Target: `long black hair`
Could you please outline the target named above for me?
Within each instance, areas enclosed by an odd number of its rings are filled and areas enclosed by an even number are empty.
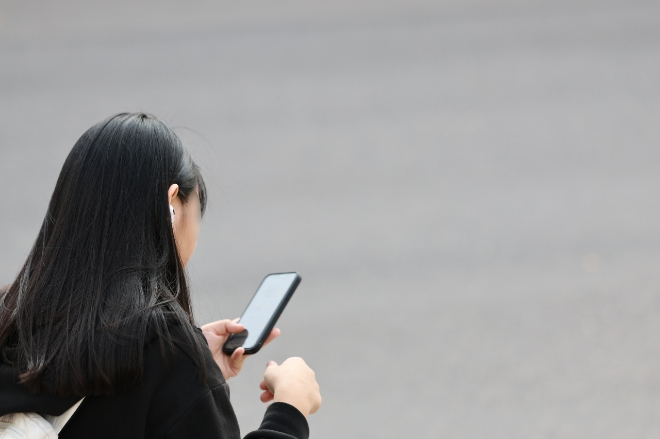
[[[145,344],[157,336],[162,349],[174,353],[171,328],[174,323],[180,325],[187,340],[194,348],[202,382],[208,377],[202,356],[204,347],[196,335],[188,285],[173,233],[168,200],[168,188],[176,183],[179,187],[178,195],[184,204],[192,192],[198,191],[203,214],[206,206],[206,189],[198,167],[173,131],[151,115],[122,113],[96,124],[81,136],[67,157],[58,179],[37,239],[17,277],[0,298],[0,346],[10,347],[12,365],[18,372],[19,380],[35,394],[44,391],[64,395],[112,394],[135,387],[143,375],[143,353]]]

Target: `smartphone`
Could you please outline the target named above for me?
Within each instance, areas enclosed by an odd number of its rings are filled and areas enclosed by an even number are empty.
[[[259,351],[300,282],[302,278],[295,272],[269,274],[265,277],[240,318],[239,323],[243,324],[245,328],[241,333],[231,334],[223,346],[223,351],[230,356],[239,346],[245,348],[245,354],[253,354]]]

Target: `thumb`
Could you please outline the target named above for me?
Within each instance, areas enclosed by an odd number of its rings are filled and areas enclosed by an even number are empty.
[[[264,373],[264,384],[265,384],[268,391],[274,394],[274,390],[272,387],[273,384],[272,381],[273,378],[269,372],[269,368],[270,369],[277,366],[276,362],[272,360],[269,360],[266,366],[266,370]]]

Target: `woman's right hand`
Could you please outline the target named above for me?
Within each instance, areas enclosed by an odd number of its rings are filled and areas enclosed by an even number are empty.
[[[264,391],[261,396],[261,401],[266,402],[273,400],[275,402],[284,402],[292,405],[298,409],[305,417],[316,412],[321,405],[322,400],[318,383],[316,381],[314,372],[300,357],[293,357],[288,359],[280,365],[273,361],[269,361],[260,388]]]

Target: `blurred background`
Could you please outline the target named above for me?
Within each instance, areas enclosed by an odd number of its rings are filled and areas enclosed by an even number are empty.
[[[316,370],[324,398],[323,408],[309,419],[313,438],[656,438],[660,436],[660,7],[659,1],[457,0],[301,1],[297,0],[77,1],[0,0],[0,283],[11,283],[34,241],[63,161],[78,137],[93,124],[119,111],[147,111],[174,126],[203,169],[210,191],[210,205],[190,268],[198,323],[239,316],[263,277],[269,272],[296,270],[304,280],[280,320],[281,338],[251,359],[240,377],[231,380],[232,398],[244,434],[258,427],[263,412],[258,385],[266,362],[301,355]]]

